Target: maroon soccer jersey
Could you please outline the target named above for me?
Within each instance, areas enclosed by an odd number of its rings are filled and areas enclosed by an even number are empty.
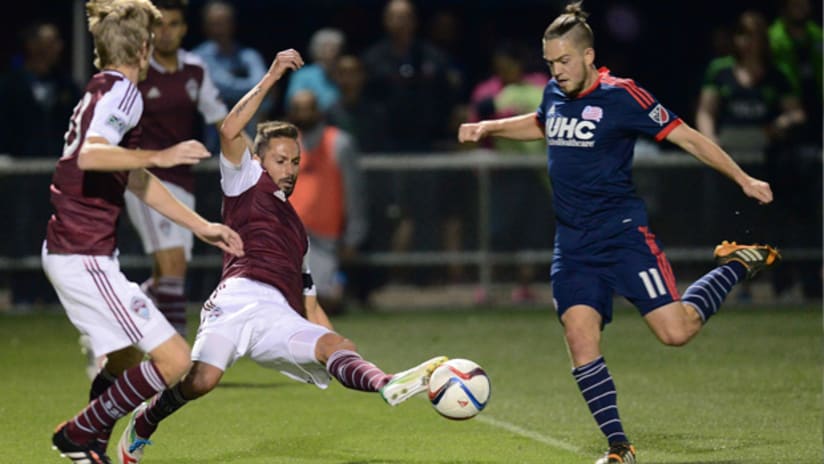
[[[183,141],[193,139],[202,140],[202,122],[213,124],[226,117],[227,109],[200,58],[189,52],[178,50],[179,68],[171,73],[160,65],[152,57],[147,77],[137,85],[143,97],[144,109],[139,125],[141,131],[138,143],[140,148],[157,150],[164,149]],[[194,192],[194,176],[189,165],[182,165],[169,168],[154,168],[150,169],[157,177],[182,187],[190,192]]]
[[[303,301],[303,272],[304,258],[308,250],[308,239],[302,222],[282,191],[256,161],[249,159],[248,150],[240,167],[231,167],[226,159],[221,159],[222,184],[224,195],[222,208],[224,223],[239,233],[244,243],[245,256],[238,257],[224,253],[224,261],[222,279],[233,277],[245,277],[273,286],[282,292],[292,308],[305,317]]]
[[[51,187],[51,201],[54,212],[47,225],[47,247],[50,253],[100,255],[111,255],[116,247],[116,223],[124,204],[123,196],[128,178],[128,172],[104,172],[82,171],[77,164],[78,153],[84,141],[91,136],[104,137],[111,145],[118,145],[136,135],[135,127],[141,116],[143,105],[139,91],[122,73],[111,71],[95,74],[90,80],[81,101],[76,105],[65,136],[64,150],[53,175]]]

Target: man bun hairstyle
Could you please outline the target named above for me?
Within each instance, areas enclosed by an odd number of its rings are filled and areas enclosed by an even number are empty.
[[[548,40],[560,38],[565,36],[585,48],[591,48],[594,44],[594,36],[592,30],[586,20],[589,14],[582,9],[582,1],[577,1],[567,5],[564,13],[555,18],[545,31],[544,36],[544,41]]]

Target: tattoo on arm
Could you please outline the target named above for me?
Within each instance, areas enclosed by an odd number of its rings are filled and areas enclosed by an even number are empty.
[[[255,87],[252,91],[245,96],[235,107],[235,112],[240,112],[244,109],[251,99],[257,96],[260,92],[260,87]]]

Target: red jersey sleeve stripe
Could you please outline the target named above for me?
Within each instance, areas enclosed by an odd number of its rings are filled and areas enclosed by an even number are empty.
[[[683,123],[682,118],[677,118],[670,123],[666,126],[655,136],[655,140],[659,142],[666,138],[674,129]]]
[[[653,102],[651,99],[647,100],[637,87],[624,82],[625,83],[619,83],[618,85],[632,95],[634,99],[638,102],[641,107],[645,109],[649,108]]]
[[[642,108],[647,109],[654,103],[654,99],[644,90],[639,87],[630,79],[620,79],[613,76],[607,76],[602,76],[603,81],[608,84],[624,89],[637,101]]]
[[[646,97],[646,98],[650,103],[650,105],[654,103],[654,98],[643,88],[632,82],[632,84],[642,95]]]

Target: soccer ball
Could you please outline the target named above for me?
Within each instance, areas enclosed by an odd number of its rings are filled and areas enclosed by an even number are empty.
[[[484,370],[476,362],[466,359],[452,359],[445,362],[432,372],[429,382],[429,398],[435,410],[444,417],[455,420],[465,420],[475,416],[486,407],[490,396],[490,381]]]

